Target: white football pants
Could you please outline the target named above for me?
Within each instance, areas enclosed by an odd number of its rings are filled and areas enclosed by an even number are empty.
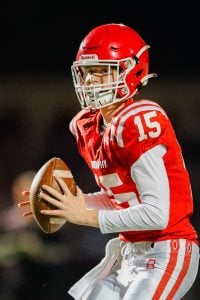
[[[101,263],[89,272],[72,287],[69,292],[76,300],[157,300],[180,300],[189,290],[194,282],[197,275],[199,262],[199,247],[194,243],[181,239],[169,240],[152,243],[153,242],[126,243],[117,241],[117,239],[112,239],[107,248],[107,255]],[[112,260],[112,250],[117,254],[117,259],[108,270],[108,266]],[[118,251],[116,245],[120,245]],[[114,248],[112,244],[114,241]]]

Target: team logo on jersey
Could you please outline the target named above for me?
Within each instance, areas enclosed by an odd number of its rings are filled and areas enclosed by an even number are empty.
[[[151,258],[147,261],[146,268],[147,269],[154,269],[155,267],[156,260]]]
[[[100,160],[96,161],[91,161],[92,168],[95,169],[100,169],[107,168],[107,161],[105,160]]]

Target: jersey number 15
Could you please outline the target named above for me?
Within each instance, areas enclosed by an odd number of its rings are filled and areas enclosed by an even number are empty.
[[[153,118],[157,116],[157,115],[156,111],[152,111],[147,113],[146,113],[141,116],[137,115],[134,119],[134,123],[137,127],[139,132],[139,138],[138,136],[139,141],[142,141],[148,138],[148,137],[153,138],[155,138],[159,136],[161,132],[161,127],[159,122],[154,120],[153,122],[152,118]],[[143,123],[144,125],[144,122],[149,131],[146,133],[145,134]]]

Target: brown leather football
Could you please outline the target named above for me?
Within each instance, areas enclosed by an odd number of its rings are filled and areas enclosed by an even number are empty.
[[[40,210],[45,209],[55,209],[55,207],[40,197],[40,193],[42,185],[48,185],[54,188],[60,192],[62,192],[60,187],[56,181],[54,177],[56,175],[60,177],[64,180],[72,194],[76,196],[76,186],[73,175],[72,175],[71,171],[65,162],[60,158],[54,157],[49,160],[39,169],[34,178],[31,185],[30,192],[30,203],[33,216],[36,222],[42,230],[46,233],[53,233],[57,231],[65,224],[66,220],[62,218],[44,215],[40,213]]]

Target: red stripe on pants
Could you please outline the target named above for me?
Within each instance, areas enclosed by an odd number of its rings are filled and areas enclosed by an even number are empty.
[[[166,269],[155,292],[153,296],[152,300],[159,300],[168,282],[175,268],[177,261],[179,249],[180,247],[179,240],[171,240],[170,245],[171,250],[170,253],[170,258]]]
[[[191,258],[192,250],[192,243],[188,241],[186,241],[186,248],[185,252],[184,261],[183,265],[176,282],[175,283],[171,291],[166,299],[166,300],[170,300],[173,299],[173,298],[181,284],[188,270]]]

